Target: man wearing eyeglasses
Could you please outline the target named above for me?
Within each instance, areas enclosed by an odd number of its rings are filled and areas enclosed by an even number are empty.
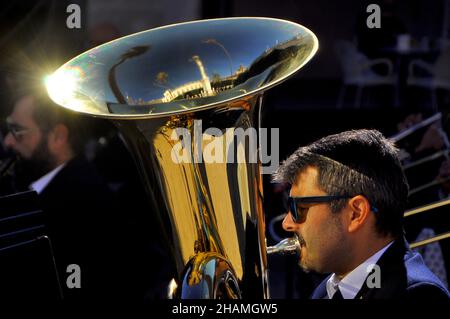
[[[40,106],[38,101],[34,95],[26,94],[17,99],[12,113],[6,118],[6,124],[8,132],[4,140],[4,145],[18,155],[19,159],[19,163],[21,184],[19,187],[25,187],[32,183],[29,187],[41,193],[52,179],[75,155],[78,150],[75,147],[75,137],[66,123],[69,119],[63,120],[57,112],[53,113],[48,110],[49,106],[44,104]],[[47,178],[40,179],[43,175]]]
[[[306,271],[312,270],[321,273],[332,273],[316,288],[311,297],[315,299],[371,299],[394,298],[449,298],[449,292],[439,280],[424,264],[421,256],[410,251],[403,235],[403,216],[408,193],[408,186],[397,156],[397,148],[376,130],[356,130],[328,136],[295,151],[279,168],[273,177],[275,181],[291,183],[289,210],[283,222],[283,228],[297,236],[301,247],[299,265]]]
[[[16,97],[12,113],[6,119],[8,132],[3,143],[20,158],[16,174],[21,182],[23,191],[27,188],[35,190],[39,195],[43,211],[46,215],[49,235],[52,244],[58,271],[65,298],[93,296],[101,297],[108,293],[107,289],[114,287],[114,283],[108,284],[113,255],[112,230],[113,221],[115,217],[109,189],[83,155],[83,132],[76,116],[53,104],[43,92],[25,87]],[[80,268],[81,289],[67,284],[66,280],[71,273],[67,271],[68,265],[77,264]]]

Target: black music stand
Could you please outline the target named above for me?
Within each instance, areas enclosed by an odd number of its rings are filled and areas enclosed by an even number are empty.
[[[50,240],[47,235],[44,215],[39,206],[39,199],[37,193],[33,191],[21,193],[0,197],[0,300],[57,300],[63,298]]]

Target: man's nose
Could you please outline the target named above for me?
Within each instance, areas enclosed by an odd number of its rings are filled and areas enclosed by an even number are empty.
[[[14,145],[16,141],[12,134],[9,132],[8,132],[4,139],[4,143],[5,147],[10,149],[13,148]]]
[[[294,222],[291,214],[289,210],[288,212],[284,218],[282,224],[283,229],[287,231],[294,231],[296,227],[294,226],[296,226],[295,222]]]

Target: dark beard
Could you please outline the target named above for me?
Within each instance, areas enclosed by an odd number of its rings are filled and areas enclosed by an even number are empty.
[[[50,152],[48,148],[47,141],[46,137],[43,137],[35,150],[30,158],[26,159],[19,156],[19,159],[15,166],[16,182],[17,182],[16,187],[20,190],[26,190],[29,188],[30,184],[43,176],[55,168],[56,162]]]

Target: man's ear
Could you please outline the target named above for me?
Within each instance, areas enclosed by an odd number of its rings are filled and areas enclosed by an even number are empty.
[[[49,136],[49,146],[50,150],[55,150],[57,151],[66,146],[68,142],[69,135],[69,131],[67,127],[65,125],[61,124],[57,124],[50,132],[48,136]]]
[[[360,229],[365,225],[369,218],[371,209],[370,204],[367,198],[361,195],[357,195],[349,200],[348,204],[351,211],[350,213],[348,227],[348,232],[352,233]]]

